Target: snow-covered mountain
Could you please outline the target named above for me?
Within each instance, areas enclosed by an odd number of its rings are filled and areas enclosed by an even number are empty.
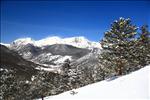
[[[53,45],[47,46],[39,51],[36,56],[32,56],[31,60],[35,62],[41,63],[42,64],[55,65],[59,65],[63,63],[66,59],[69,59],[71,61],[78,59],[84,56],[90,52],[90,50],[81,48],[77,48],[70,45],[60,44],[55,44]],[[31,53],[29,54],[33,54],[35,53]]]
[[[86,55],[91,52],[91,50],[82,48],[78,48],[70,45],[62,44],[55,44],[47,46],[42,47],[38,47],[28,43],[28,44],[25,45],[11,46],[9,48],[17,52],[25,59],[36,63],[39,64],[56,65],[56,66],[61,65],[66,59],[70,59],[68,60],[72,61],[76,60]]]
[[[84,37],[83,36],[77,37],[66,38],[62,38],[55,36],[51,37],[49,37],[44,39],[38,40],[37,41],[30,38],[21,38],[14,41],[10,44],[4,45],[6,46],[12,50],[14,50],[20,54],[24,59],[32,61],[39,64],[56,65],[56,66],[58,65],[67,59],[71,60],[69,61],[74,61],[86,55],[91,52],[93,53],[99,49],[100,51],[101,47],[100,44],[98,42],[94,42],[90,41]]]
[[[150,89],[149,82],[150,76],[149,78],[150,69],[150,65],[149,65],[135,72],[132,72],[132,73],[118,78],[113,80],[106,80],[96,83],[90,85],[77,89],[66,92],[56,96],[53,96],[45,97],[44,100],[146,100],[150,99],[149,89]]]
[[[75,37],[65,38],[61,38],[57,36],[52,36],[54,37],[49,37],[39,40],[34,40],[30,38],[22,38],[18,39],[13,42],[12,42],[11,46],[17,46],[29,44],[33,44],[34,46],[41,47],[49,45],[58,44],[65,44],[74,46],[80,48],[89,48],[87,49],[96,48],[101,48],[100,44],[97,42],[90,41],[84,37],[83,36]]]

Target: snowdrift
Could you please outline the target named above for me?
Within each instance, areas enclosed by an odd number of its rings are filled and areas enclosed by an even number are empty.
[[[61,94],[60,95],[45,97],[44,100],[146,100],[150,99],[150,93],[149,95],[150,89],[149,85],[150,73],[150,65],[149,65],[137,71],[133,72],[132,73],[118,78],[110,81],[107,80],[92,84],[78,89],[69,91]],[[76,92],[73,94],[71,93]]]

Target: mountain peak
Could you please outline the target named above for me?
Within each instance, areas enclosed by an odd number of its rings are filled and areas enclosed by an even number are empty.
[[[100,44],[98,42],[94,42],[89,40],[83,36],[73,37],[66,38],[62,38],[57,36],[51,36],[53,37],[49,37],[39,40],[33,40],[33,39],[29,37],[25,38],[22,38],[18,39],[11,43],[12,46],[18,46],[22,45],[33,44],[35,46],[40,47],[56,44],[65,44],[74,46],[80,48],[101,48]]]
[[[19,44],[17,45],[24,44],[25,45],[30,43],[31,44],[35,43],[34,42],[34,40],[33,40],[29,37],[25,38],[20,38],[16,40],[13,42],[11,43],[14,44]]]

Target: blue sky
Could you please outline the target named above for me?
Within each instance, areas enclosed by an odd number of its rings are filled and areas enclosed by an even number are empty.
[[[71,37],[74,36],[84,36],[90,40],[94,41],[98,41],[103,37],[103,33],[110,28],[110,25],[112,22],[120,17],[129,18],[127,17],[131,18],[132,22],[138,26],[140,26],[144,24],[150,24],[150,19],[149,21],[150,15],[150,6],[149,8],[150,2],[146,1],[2,1],[1,4],[1,42],[5,43],[9,43],[18,38],[29,37],[30,37],[36,40],[44,38],[50,36]]]

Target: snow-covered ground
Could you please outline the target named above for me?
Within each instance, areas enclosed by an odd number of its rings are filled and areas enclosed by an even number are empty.
[[[61,73],[61,71],[60,67],[56,67],[56,66],[52,68],[37,67],[36,69],[39,70],[47,71],[57,73]]]
[[[71,91],[66,92],[59,95],[46,97],[45,96],[44,100],[150,100],[150,81],[149,83],[150,75],[150,65],[149,65],[137,71],[133,72],[132,73],[118,78],[110,81],[107,80],[92,84],[75,90],[72,90],[76,93],[74,95],[70,93],[72,93],[72,91]]]

